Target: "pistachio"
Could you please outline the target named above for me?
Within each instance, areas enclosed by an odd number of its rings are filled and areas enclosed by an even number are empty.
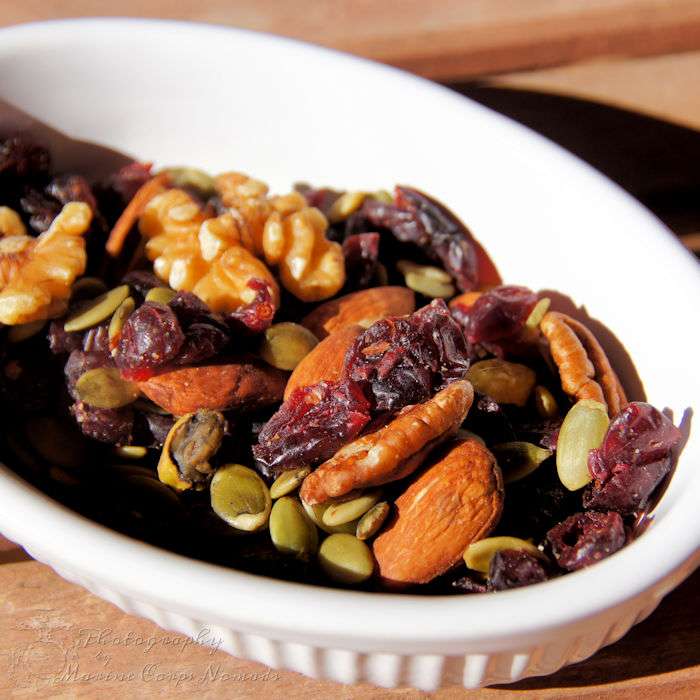
[[[504,536],[486,538],[473,543],[468,546],[464,554],[464,559],[466,566],[470,569],[486,574],[488,573],[491,560],[497,552],[505,550],[514,550],[525,551],[536,556],[541,556],[540,552],[535,545],[528,541],[514,537]]]
[[[359,584],[371,577],[375,566],[371,551],[366,544],[352,534],[336,533],[326,538],[321,545],[319,552],[319,562],[323,571],[332,579],[343,584]]]
[[[351,499],[341,500],[331,504],[324,512],[322,518],[325,525],[331,527],[345,524],[356,520],[362,516],[379,501],[381,495],[381,491],[373,491]]]
[[[364,514],[358,521],[355,534],[357,538],[364,541],[374,536],[381,528],[385,522],[390,512],[390,505],[385,501],[377,503]]]
[[[118,369],[114,367],[101,367],[87,371],[78,378],[75,386],[75,390],[81,401],[96,408],[111,409],[123,407],[134,402],[139,395],[138,387],[133,383],[122,379]]]
[[[404,275],[405,283],[407,287],[430,298],[449,298],[455,295],[456,291],[451,277],[445,270],[432,266],[419,265],[408,260],[400,260],[397,264],[399,271]]]
[[[274,325],[267,329],[260,349],[261,356],[267,363],[281,370],[292,371],[310,351],[318,344],[318,340],[313,333],[301,325],[289,322],[282,322]]]
[[[549,309],[551,302],[550,298],[544,297],[539,299],[526,320],[525,324],[527,328],[534,329],[538,327],[542,319]]]
[[[346,523],[341,525],[333,526],[326,525],[323,520],[323,515],[328,508],[335,502],[332,499],[324,503],[311,505],[302,500],[301,502],[304,509],[307,514],[317,527],[329,534],[340,533],[345,533],[352,534],[356,532],[357,521]]]
[[[215,194],[214,179],[207,173],[203,170],[191,167],[170,167],[165,170],[173,187],[178,188],[187,188],[195,190],[206,199]]]
[[[491,450],[496,457],[503,474],[504,483],[511,483],[522,479],[536,470],[545,460],[551,456],[552,452],[531,443],[518,441],[513,441],[492,446]]]
[[[237,464],[228,464],[218,469],[211,482],[210,487],[211,506],[216,514],[234,528],[247,532],[251,532],[259,530],[266,526],[270,515],[272,503],[269,490],[259,475],[250,468]]]
[[[271,539],[276,549],[285,554],[290,554],[302,559],[307,559],[315,553],[318,547],[318,532],[315,525],[305,512],[298,500],[289,496],[284,496],[274,502],[270,515],[269,524]]]
[[[146,457],[148,453],[148,450],[145,446],[129,445],[119,446],[114,448],[114,454],[120,458],[137,460]]]
[[[147,293],[145,297],[145,301],[148,302],[158,303],[163,305],[167,305],[174,299],[177,294],[177,292],[169,287],[164,287],[152,287]]]
[[[337,223],[344,221],[361,207],[368,194],[356,191],[346,191],[337,199],[333,203],[329,209],[328,216],[330,223]]]
[[[158,465],[158,477],[164,483],[179,491],[187,490],[193,487],[198,490],[203,489],[214,470],[209,461],[219,448],[224,436],[225,418],[220,412],[205,409],[183,415],[171,428],[166,438]]]
[[[310,472],[310,467],[301,467],[301,468],[284,471],[273,483],[270,488],[270,494],[273,499],[277,499],[283,496],[290,494],[298,488],[304,479]]]
[[[578,490],[593,480],[588,467],[588,455],[590,450],[597,448],[601,445],[609,424],[609,420],[606,406],[600,402],[588,399],[582,399],[573,405],[565,417],[561,427],[557,441],[556,463],[558,475],[563,485],[571,491]]]
[[[491,397],[498,403],[513,404],[524,407],[535,384],[536,378],[535,372],[527,366],[498,359],[488,359],[474,363],[470,368],[466,376],[476,390]]]
[[[538,385],[534,387],[533,396],[535,407],[539,415],[544,418],[553,418],[559,414],[559,408],[556,400],[553,394],[545,387],[541,385]]]
[[[126,298],[129,294],[129,285],[121,285],[101,295],[84,305],[69,317],[64,325],[64,330],[68,332],[81,331],[97,325],[109,318]]]
[[[116,348],[124,324],[135,308],[135,302],[132,296],[125,298],[113,313],[108,329],[109,346],[113,348]]]
[[[71,288],[71,300],[75,301],[83,299],[92,299],[108,291],[107,287],[103,280],[95,277],[83,277],[76,281]]]
[[[27,322],[27,323],[10,326],[8,331],[7,338],[9,342],[16,343],[22,342],[34,336],[42,330],[46,323],[46,319],[38,319],[38,320]]]

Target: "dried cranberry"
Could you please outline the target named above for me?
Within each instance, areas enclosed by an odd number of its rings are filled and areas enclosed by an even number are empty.
[[[516,440],[516,435],[510,420],[503,408],[494,400],[488,396],[477,392],[469,413],[463,427],[478,435],[489,445],[512,441]]]
[[[626,535],[622,518],[616,511],[592,512],[578,513],[571,516],[550,530],[547,535],[553,554],[559,566],[569,572],[588,566],[609,556],[624,546],[626,539]]]
[[[39,233],[46,231],[60,211],[62,206],[58,202],[41,191],[34,188],[26,188],[23,196],[21,197],[20,202],[23,213],[29,217],[29,223],[32,229]]]
[[[0,142],[0,175],[11,178],[26,179],[44,176],[49,172],[51,160],[48,150],[23,136],[14,136]]]
[[[346,286],[346,291],[362,289],[368,287],[373,280],[377,271],[379,254],[379,233],[363,233],[349,236],[343,241],[343,251],[345,258],[346,275],[347,279]]]
[[[54,178],[48,185],[45,190],[48,195],[64,205],[70,202],[83,202],[89,205],[94,213],[97,209],[97,204],[93,193],[89,184],[85,178],[79,175],[64,175]]]
[[[681,432],[666,416],[648,403],[632,402],[616,416],[610,425],[600,448],[593,450],[589,453],[589,469],[595,481],[584,492],[583,502],[585,507],[605,510],[610,509],[626,514],[645,507],[651,494],[671,468],[671,452],[682,440]]]
[[[253,453],[263,474],[268,477],[272,477],[284,470],[317,463],[329,458],[342,446],[356,437],[370,420],[370,406],[359,386],[348,380],[340,382],[324,382],[295,390],[259,433],[258,444],[253,447]]]
[[[518,440],[532,443],[553,451],[556,450],[557,440],[563,419],[559,417],[553,418],[518,422],[511,419]]]
[[[145,163],[133,162],[124,166],[111,176],[106,183],[108,187],[118,194],[124,203],[128,203],[139,189],[151,178],[151,163]]]
[[[152,273],[146,270],[135,270],[126,274],[122,279],[122,283],[127,284],[134,290],[144,298],[150,289],[157,287],[162,286],[162,282]]]
[[[90,406],[78,401],[70,409],[75,419],[82,431],[86,436],[101,442],[118,445],[125,445],[131,442],[134,418],[133,409],[129,406],[117,409],[101,409]]]
[[[528,552],[517,550],[502,550],[495,553],[490,563],[489,572],[489,589],[497,591],[520,587],[545,581],[549,578],[545,564],[542,559]]]
[[[296,183],[294,189],[305,197],[308,206],[317,208],[327,216],[333,204],[343,193],[338,191],[327,188],[316,188],[304,183]]]
[[[267,329],[272,323],[276,311],[268,284],[264,280],[253,278],[248,281],[248,286],[257,292],[254,301],[239,309],[227,315],[227,319],[234,328],[242,326],[244,330],[255,333],[259,333]]]
[[[435,301],[407,317],[386,318],[375,323],[358,337],[346,355],[345,364],[346,375],[363,386],[377,411],[394,411],[407,405],[424,401],[452,381],[463,378],[469,367],[464,336],[441,299]]]
[[[194,323],[189,326],[185,332],[185,340],[175,361],[176,365],[191,365],[203,362],[218,354],[229,342],[229,335],[220,328],[208,323]]]
[[[47,334],[50,350],[55,354],[66,354],[83,347],[83,332],[66,332],[64,329],[64,320],[60,321],[52,321],[49,326]]]
[[[159,447],[163,445],[167,436],[175,421],[174,416],[156,413],[146,412],[143,415],[147,424],[148,429],[151,434],[154,446]]]

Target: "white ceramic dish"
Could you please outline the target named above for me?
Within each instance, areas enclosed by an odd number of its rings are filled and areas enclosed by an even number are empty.
[[[82,20],[0,29],[0,97],[74,137],[108,145],[142,159],[248,171],[282,189],[298,179],[364,189],[408,182],[433,193],[460,214],[490,251],[507,281],[564,291],[615,332],[635,360],[650,402],[671,408],[686,430],[700,379],[693,360],[697,348],[700,281],[696,264],[655,218],[603,177],[544,139],[451,92],[398,71],[325,50],[269,36],[206,26],[125,20]],[[624,635],[700,562],[700,439],[691,435],[673,480],[656,512],[655,523],[640,539],[595,567],[538,586],[486,596],[434,598],[356,593],[290,584],[195,562],[125,538],[72,514],[0,466],[0,530],[60,573],[132,613],[148,617],[163,627],[195,636],[205,623],[232,654],[346,683],[364,680],[384,686],[409,685],[429,690],[450,682],[472,687],[548,673],[586,657]]]

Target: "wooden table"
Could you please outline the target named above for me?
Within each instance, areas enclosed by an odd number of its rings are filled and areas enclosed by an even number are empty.
[[[700,35],[700,4],[695,0],[494,0],[448,1],[431,5],[413,0],[376,3],[363,0],[332,0],[303,7],[283,1],[225,0],[166,2],[162,0],[121,0],[119,12],[126,15],[157,16],[218,22],[291,35],[379,59],[452,84],[455,89],[536,129],[586,159],[645,203],[690,245],[700,246]],[[299,698],[420,697],[411,689],[386,691],[365,686],[345,687],[245,662],[164,631],[149,622],[129,616],[61,578],[0,537],[0,697],[176,697]],[[687,699],[700,697],[700,570],[663,601],[656,613],[620,641],[586,661],[544,678],[529,679],[511,686],[474,691],[444,689],[437,698],[659,698],[667,695]],[[2,9],[0,25],[47,18],[114,13],[114,8],[87,0],[27,0]]]

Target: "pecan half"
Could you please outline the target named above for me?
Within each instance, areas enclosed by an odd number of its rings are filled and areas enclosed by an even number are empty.
[[[469,381],[461,380],[452,383],[429,400],[406,409],[383,428],[364,436],[345,446],[304,480],[301,490],[301,497],[307,504],[320,504],[331,498],[345,495],[356,489],[383,484],[403,478],[415,471],[429,451],[442,441],[454,435],[466,416],[473,399],[473,389]]]
[[[589,329],[578,321],[563,313],[551,311],[546,314],[540,323],[540,329],[548,342],[551,355],[558,368],[563,391],[578,400],[591,399],[607,405],[609,415],[614,416],[628,404],[624,390],[602,347]]]
[[[497,523],[502,511],[504,494],[501,474],[493,455],[479,440],[467,439],[454,442],[421,474],[395,502],[396,513],[386,529],[375,540],[373,547],[381,576],[386,582],[403,583],[426,583],[449,570],[459,561],[468,545],[486,536]]]

